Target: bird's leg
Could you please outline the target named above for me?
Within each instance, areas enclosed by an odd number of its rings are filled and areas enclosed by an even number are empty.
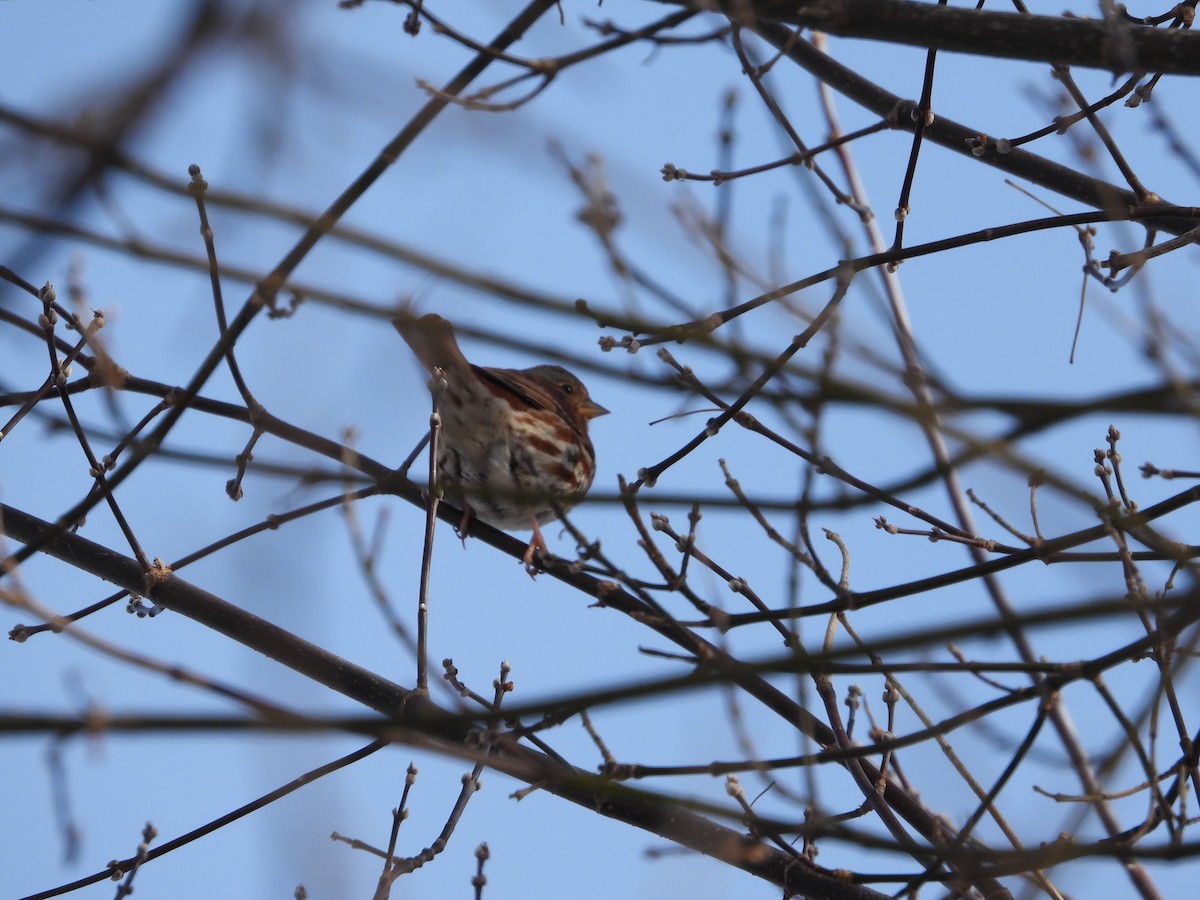
[[[531,510],[530,514],[533,536],[522,558],[525,569],[531,578],[535,578],[539,570],[533,563],[534,554],[539,550],[548,553],[548,549],[540,530],[536,517]]]
[[[462,542],[465,549],[465,542],[468,535],[468,529],[471,522],[474,517],[474,512],[470,504],[464,501],[462,508],[462,518],[455,528],[455,532]]]

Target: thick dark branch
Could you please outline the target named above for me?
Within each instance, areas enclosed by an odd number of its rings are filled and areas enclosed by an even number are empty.
[[[1142,206],[1133,192],[1019,148],[1003,154],[988,144],[982,156],[977,156],[971,147],[983,135],[980,131],[938,115],[924,132],[925,139],[965,156],[1078,201],[1096,209],[1114,212],[1138,208],[1154,209],[1158,204]],[[892,121],[897,128],[912,131],[916,123],[904,110],[916,108],[911,101],[905,101],[836,61],[806,40],[795,40],[793,31],[786,26],[770,22],[759,22],[754,31],[811,74],[866,109]],[[1195,226],[1188,219],[1168,215],[1144,220],[1148,224],[1174,234],[1180,234]]]
[[[1152,28],[1120,19],[1110,21],[966,9],[900,0],[760,0],[722,0],[721,9],[752,27],[758,19],[803,26],[839,36],[885,41],[924,48],[1125,72],[1141,71],[1169,74],[1200,75],[1200,33],[1181,29]]]
[[[139,565],[131,559],[14,508],[0,505],[3,533],[20,543],[39,543],[45,553],[128,589],[151,597],[156,603],[205,625],[385,715],[391,723],[472,755],[479,738],[468,722],[435,706],[424,692],[408,690],[359,667],[170,573],[162,573],[151,586]],[[563,765],[538,752],[507,741],[497,741],[486,761],[493,768],[609,817],[631,824],[737,867],[795,893],[839,900],[886,900],[885,896],[864,886],[836,878],[797,864],[795,858],[762,845],[760,841],[696,814],[653,794],[603,780],[582,770]],[[386,737],[387,721],[380,723]]]

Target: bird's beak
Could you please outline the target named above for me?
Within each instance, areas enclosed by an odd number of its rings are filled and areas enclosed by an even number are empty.
[[[586,404],[581,410],[586,419],[590,419],[604,415],[609,413],[610,411],[589,399]]]

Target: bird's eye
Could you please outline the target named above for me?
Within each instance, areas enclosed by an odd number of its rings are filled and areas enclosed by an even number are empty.
[[[560,384],[561,390],[566,394],[572,394],[574,391],[574,385],[565,382]]]

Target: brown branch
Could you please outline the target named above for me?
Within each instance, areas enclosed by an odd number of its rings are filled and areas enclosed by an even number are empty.
[[[859,885],[796,869],[791,856],[772,850],[740,833],[649,794],[603,780],[513,743],[498,743],[487,760],[490,766],[601,814],[647,830],[742,869],[790,891],[840,900],[885,900],[883,895]],[[473,723],[435,707],[424,692],[408,690],[300,638],[169,573],[156,583],[151,599],[277,661],[310,678],[381,713],[402,730],[412,730],[450,751],[468,752],[476,735]],[[43,551],[74,566],[134,590],[142,590],[143,576],[136,562],[74,534],[68,534],[10,506],[0,507],[5,533],[17,541],[39,543]],[[944,833],[944,828],[908,796],[897,797],[890,785],[888,803],[908,813],[919,809],[930,832]],[[780,702],[791,706],[785,695],[777,694]],[[792,722],[801,710],[790,708]],[[761,691],[775,690],[761,681]]]
[[[1013,175],[1027,180],[1099,210],[1117,211],[1139,207],[1139,199],[1133,192],[1032,153],[1015,148],[1006,153],[998,152],[985,133],[942,116],[925,126],[925,139]],[[897,129],[915,130],[917,123],[908,115],[896,113],[913,105],[832,59],[805,40],[796,40],[791,29],[773,22],[757,22],[753,27],[758,34],[816,77],[866,109],[882,117],[892,116]],[[1194,227],[1179,219],[1155,220],[1153,224],[1175,235]],[[1200,49],[1195,56],[1200,67]],[[915,7],[938,9],[911,3]]]
[[[800,3],[787,0],[752,0],[748,3],[725,0],[721,7],[736,19],[751,16],[759,21],[745,23],[757,28],[762,20],[803,26],[842,37],[865,39],[986,56],[1037,61],[1125,72],[1139,70],[1169,74],[1200,75],[1200,34],[1178,29],[1160,29],[1119,21],[1022,14],[932,5],[901,0],[809,0]]]

